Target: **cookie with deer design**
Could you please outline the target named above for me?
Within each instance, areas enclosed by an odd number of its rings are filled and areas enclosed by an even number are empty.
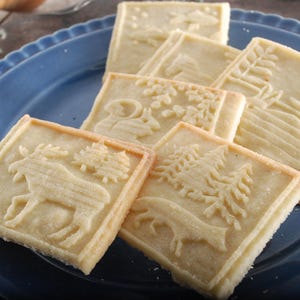
[[[138,72],[145,63],[155,52],[166,39],[171,31],[178,29],[198,35],[207,37],[223,44],[227,43],[230,14],[230,8],[228,3],[203,3],[172,1],[148,1],[144,2],[140,1],[135,2],[125,1],[118,5],[117,15],[112,37],[110,44],[106,68],[106,72],[118,72],[134,74]]]
[[[240,52],[240,50],[227,45],[222,44],[210,39],[186,32],[178,30],[172,32],[165,41],[137,74],[142,75],[165,78],[174,80],[190,82],[207,86],[211,85],[224,70],[236,57]]]
[[[242,279],[266,244],[297,203],[300,195],[300,173],[287,166],[271,160],[247,149],[210,134],[199,128],[182,122],[177,125],[154,146],[157,156],[157,160],[122,226],[120,233],[122,238],[170,271],[175,281],[185,286],[189,286],[204,295],[222,299],[227,298]]]
[[[189,83],[151,77],[110,72],[101,90],[96,99],[93,107],[89,115],[80,128],[105,135],[131,142],[152,146],[178,122],[182,120],[190,123],[229,140],[233,139],[243,111],[245,103],[245,98],[242,94],[223,90],[215,89]]]
[[[56,258],[79,269],[88,274],[103,255],[115,237],[128,210],[136,196],[153,163],[155,156],[153,152],[143,147],[117,141],[88,132],[32,118],[26,115],[16,124],[1,142],[0,146],[1,194],[0,217],[0,236],[4,239],[18,243]]]
[[[294,168],[300,171],[300,91],[298,83],[298,79],[300,76],[300,52],[269,40],[258,38],[254,38],[249,44],[225,70],[219,77],[213,85],[214,87],[227,89],[243,93],[246,97],[247,101],[247,105],[242,117],[234,141],[239,144]]]

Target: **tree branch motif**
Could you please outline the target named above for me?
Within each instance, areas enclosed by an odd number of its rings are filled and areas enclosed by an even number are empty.
[[[177,96],[178,92],[176,88],[170,83],[166,81],[154,79],[149,80],[147,79],[141,79],[136,81],[136,85],[139,86],[143,86],[145,87],[142,93],[145,96],[150,97],[153,101],[150,105],[152,109],[159,109],[164,106],[168,106],[172,104],[172,98],[176,96]]]
[[[275,55],[275,49],[272,45],[265,48],[261,45],[257,44],[247,56],[243,58],[239,65],[234,68],[228,78],[232,82],[244,87],[245,89],[249,90],[249,96],[248,100],[254,103],[254,105],[258,105],[264,108],[269,107],[273,103],[281,98],[282,94],[282,91],[273,90],[274,88],[269,81],[272,74],[272,69],[276,68],[276,63],[278,59],[277,55]]]

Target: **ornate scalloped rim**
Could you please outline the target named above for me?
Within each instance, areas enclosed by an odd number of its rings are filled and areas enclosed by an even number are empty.
[[[286,31],[292,32],[298,34],[300,34],[300,21],[297,20],[292,18],[285,18],[279,15],[275,14],[267,14],[256,11],[250,10],[251,11],[237,9],[233,9],[231,12],[231,20],[238,21],[261,24],[267,26],[279,28]]]
[[[19,64],[38,53],[47,49],[60,43],[90,32],[92,32],[114,26],[115,15],[109,15],[105,17],[88,21],[84,23],[80,23],[66,29],[62,29],[50,35],[45,36],[24,46],[18,50],[12,52],[5,57],[0,62],[0,76]],[[261,24],[282,29],[293,33],[300,34],[300,21],[290,18],[285,18],[275,14],[267,14],[256,11],[250,11],[239,9],[232,9],[231,14],[231,20],[238,21]]]
[[[0,61],[0,77],[5,73],[22,62],[30,58],[38,53],[48,49],[56,45],[79,36],[114,26],[115,15],[109,15],[102,18],[96,19],[91,20],[83,23],[79,23],[72,26],[66,29],[59,30],[52,34],[44,36],[33,42],[27,44],[18,50],[11,52]]]

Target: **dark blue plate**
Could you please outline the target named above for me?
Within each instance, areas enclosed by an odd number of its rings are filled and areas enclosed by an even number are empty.
[[[87,115],[100,88],[114,20],[114,15],[61,30],[25,46],[21,49],[10,54],[0,62],[0,139],[4,136],[9,129],[23,114],[28,113],[33,116],[78,128]],[[79,271],[17,245],[0,240],[0,298],[15,299],[23,298],[32,299],[93,299],[102,297],[106,299],[150,299],[154,298],[195,299],[203,299],[198,294],[175,284],[168,273],[121,240],[117,238],[90,275],[86,277]],[[297,206],[282,226],[260,256],[256,259],[254,267],[236,289],[231,299],[300,299],[300,232],[299,228],[300,210]],[[300,22],[275,15],[268,15],[257,12],[232,10],[230,33],[230,45],[243,49],[253,36],[265,37],[300,50]]]

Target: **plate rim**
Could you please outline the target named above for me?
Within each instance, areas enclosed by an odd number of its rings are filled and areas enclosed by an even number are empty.
[[[14,53],[22,52],[23,50],[30,51],[26,55],[23,60],[17,62],[13,61],[14,65],[10,66],[7,72],[25,61],[27,61],[34,56],[42,52],[57,45],[60,45],[68,41],[77,39],[77,37],[82,37],[90,33],[97,32],[101,32],[105,30],[109,30],[110,26],[105,26],[105,27],[96,29],[98,25],[96,23],[100,21],[101,23],[103,19],[110,18],[110,19],[106,21],[113,22],[115,18],[115,15],[109,15],[103,18],[94,19],[84,23],[80,23],[76,24],[71,27],[66,29],[62,29],[52,34],[42,37],[34,42],[29,43],[18,50],[8,54],[8,56]],[[284,18],[278,15],[270,14],[266,14],[258,12],[253,11],[239,10],[236,9],[231,11],[233,14],[230,21],[239,21],[247,23],[256,23],[252,20],[258,20],[257,24],[268,26],[273,26],[269,24],[263,24],[266,17],[269,23],[275,21],[277,25],[272,27],[276,27],[288,31],[288,30],[279,27],[285,25],[286,20],[289,20],[288,24],[293,24],[296,20],[296,26],[300,31],[300,21],[297,20]],[[42,41],[44,48],[39,49],[34,45],[40,42],[40,40],[51,38],[52,45],[49,41]],[[76,27],[80,26],[89,27],[88,31],[85,32],[86,28],[80,28],[78,33]],[[73,27],[76,32],[70,34],[68,31],[72,30]],[[1,77],[1,59],[0,62],[0,81],[4,76]],[[110,286],[109,281],[105,281],[106,286]],[[175,288],[171,287],[172,290],[177,290],[177,285]],[[26,47],[31,47],[32,44],[33,46],[32,50]],[[37,53],[32,51],[38,49]],[[105,282],[102,282],[103,287]],[[122,284],[117,287],[122,287]],[[66,272],[65,269],[62,271]],[[54,266],[57,268],[57,265]],[[95,22],[92,26],[93,22]],[[86,25],[90,23],[90,25]],[[58,36],[54,36],[57,34]],[[126,286],[128,287],[128,283]]]
[[[0,79],[6,73],[20,64],[34,56],[39,53],[47,50],[53,47],[62,43],[84,35],[109,28],[110,28],[114,25],[115,17],[114,13],[100,18],[97,18],[75,24],[69,27],[60,29],[50,34],[43,36],[32,42],[27,43],[20,48],[11,52],[7,54],[4,58],[0,59]]]
[[[61,43],[89,33],[108,28],[113,27],[116,15],[114,14],[110,14],[99,18],[92,19],[85,22],[75,24],[70,27],[61,29],[51,34],[45,35],[34,41],[26,44],[20,48],[9,53],[5,57],[0,60],[0,79],[7,72],[23,62],[29,59],[35,55]],[[255,10],[248,10],[236,8],[232,8],[230,18],[231,21],[239,21],[247,23],[251,23],[260,24],[266,26],[274,27],[297,34],[300,34],[300,21],[296,19],[284,17],[278,14],[266,13]]]

